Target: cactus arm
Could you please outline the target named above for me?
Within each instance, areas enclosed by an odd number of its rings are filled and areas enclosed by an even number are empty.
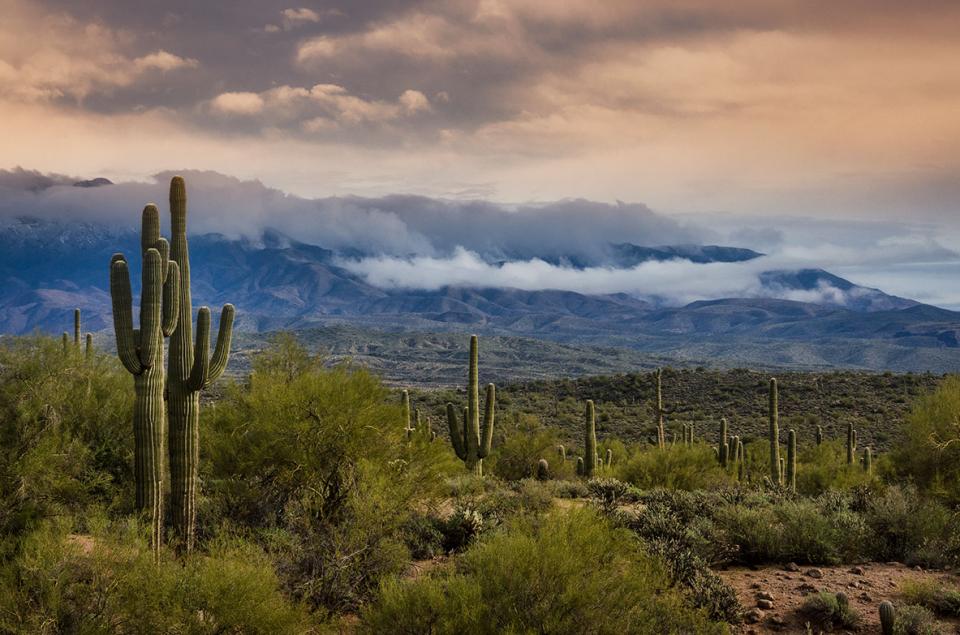
[[[165,281],[163,287],[162,312],[162,332],[164,337],[170,337],[176,329],[179,319],[180,285],[180,280],[179,267],[175,261],[169,261],[167,267]]]
[[[209,365],[209,369],[207,379],[203,386],[204,389],[212,382],[216,381],[223,373],[228,363],[232,339],[232,331],[235,314],[235,310],[233,304],[225,304],[222,309],[219,324],[217,340],[212,358]]]
[[[123,255],[117,254],[112,259],[110,270],[110,286],[112,302],[112,309],[118,356],[123,366],[131,373],[135,375],[141,374],[144,369],[140,361],[136,344],[139,338],[135,335],[132,323],[132,298],[128,267]]]
[[[203,306],[198,311],[196,327],[196,340],[194,350],[194,359],[192,368],[186,382],[189,391],[198,391],[207,384],[209,375],[210,321],[210,312],[208,307]]]
[[[166,238],[160,237],[154,246],[158,251],[161,257],[162,273],[162,279],[165,283],[169,273],[169,269],[170,257],[169,259],[170,247],[169,243]]]
[[[478,457],[485,458],[489,453],[491,448],[495,417],[495,411],[496,399],[495,386],[493,383],[489,383],[486,388],[486,397],[485,410],[482,431],[482,438],[478,450]]]
[[[451,403],[447,403],[446,408],[447,418],[451,441],[453,447],[456,455],[461,460],[466,460],[466,453],[464,445],[464,439],[459,417],[455,407]]]
[[[153,248],[149,248],[145,253],[143,259],[142,286],[140,314],[140,362],[142,367],[147,368],[152,366],[159,348],[163,345],[161,340],[162,300],[162,266],[159,252]]]
[[[157,243],[160,239],[160,226],[159,211],[155,204],[152,203],[145,206],[142,213],[141,238],[141,250],[144,252],[151,248],[157,248]]]

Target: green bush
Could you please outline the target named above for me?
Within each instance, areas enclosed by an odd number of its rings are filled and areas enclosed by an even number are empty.
[[[309,355],[289,336],[280,336],[268,349],[255,356],[250,384],[230,386],[215,409],[208,409],[204,431],[206,508],[204,531],[214,535],[221,523],[284,537],[269,544],[286,588],[315,607],[338,611],[353,609],[377,586],[380,578],[403,570],[409,558],[402,531],[420,502],[440,492],[445,476],[460,471],[448,446],[419,437],[406,441],[400,408],[374,375],[345,365],[325,370],[321,359]]]
[[[567,461],[561,461],[556,449],[560,443],[560,437],[556,429],[542,426],[538,418],[531,415],[517,415],[513,417],[498,419],[498,442],[491,455],[492,472],[502,479],[513,481],[535,477],[538,461],[542,458],[548,460],[551,478],[572,478],[575,474],[575,457],[569,456]]]
[[[932,612],[925,607],[913,604],[909,604],[896,609],[896,618],[894,628],[894,635],[944,635],[948,632],[937,623]]]
[[[960,589],[952,588],[946,588],[939,582],[932,580],[906,580],[901,586],[901,591],[904,598],[908,603],[923,606],[933,611],[939,615],[951,617],[960,617]]]
[[[901,477],[910,479],[922,489],[942,498],[951,505],[960,504],[960,376],[949,376],[942,381],[935,391],[921,397],[916,403],[904,427],[901,439],[893,453],[894,468]]]
[[[685,607],[682,597],[670,588],[669,577],[659,562],[645,553],[627,531],[615,529],[589,509],[552,513],[540,518],[522,517],[473,546],[459,559],[455,570],[415,580],[395,580],[384,584],[378,600],[363,612],[363,630],[373,633],[492,633],[513,632],[570,633],[578,632],[609,633],[725,632],[724,625],[709,622],[702,613]]]
[[[310,626],[305,610],[285,600],[268,558],[258,547],[236,540],[223,540],[208,544],[209,550],[181,561],[164,552],[157,564],[147,539],[148,531],[131,521],[113,527],[101,522],[90,535],[71,534],[68,521],[46,524],[26,538],[20,554],[3,568],[0,584],[0,631],[50,633],[254,633],[305,632]]]
[[[0,459],[0,557],[15,552],[17,537],[24,535],[45,518],[68,513],[80,513],[88,504],[128,512],[133,508],[132,471],[132,387],[128,376],[110,356],[97,355],[87,361],[80,353],[64,356],[61,345],[50,338],[32,337],[6,339],[0,346]]]
[[[661,488],[687,490],[710,489],[737,482],[733,470],[725,471],[719,464],[710,446],[701,443],[697,443],[692,446],[675,445],[662,450],[655,448],[643,448],[636,451],[627,460],[614,464],[613,477],[642,489]]]
[[[960,562],[960,528],[957,523],[956,514],[939,503],[921,496],[915,488],[891,486],[881,493],[868,499],[863,515],[871,534],[871,555],[877,560],[895,560],[928,566],[948,566]]]
[[[852,630],[858,628],[861,619],[858,613],[849,605],[849,601],[842,599],[842,595],[824,591],[808,596],[805,600],[800,610],[805,615],[815,624],[827,630],[832,630],[837,627]]]

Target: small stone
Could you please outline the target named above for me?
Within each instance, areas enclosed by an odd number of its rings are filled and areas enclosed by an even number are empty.
[[[805,575],[812,578],[819,579],[823,578],[824,575],[822,570],[818,568],[813,568],[806,571]]]
[[[864,570],[861,566],[856,566],[850,569],[850,573],[857,575],[864,575]]]
[[[760,622],[765,617],[765,613],[758,608],[754,608],[746,612],[744,616],[744,620],[748,623],[752,623],[751,624]]]
[[[795,563],[794,562],[790,562],[784,566],[784,570],[790,572],[799,572],[800,570],[799,566]]]
[[[773,595],[768,591],[761,591],[756,594],[756,598],[759,600],[768,600],[773,601],[774,599]]]
[[[773,608],[774,604],[772,600],[764,599],[757,599],[757,608],[769,610]]]
[[[758,583],[754,582],[749,585],[749,588],[754,589],[760,589],[761,587],[762,586]]]
[[[812,593],[817,591],[817,587],[809,583],[803,583],[797,587],[797,590],[806,593]]]
[[[862,593],[858,596],[860,600],[867,603],[871,603],[874,601],[873,600],[872,596],[865,592],[863,593]]]
[[[786,621],[779,616],[775,615],[771,615],[767,620],[767,622],[770,626],[778,629],[786,626]]]
[[[914,570],[922,573],[923,569],[921,566],[918,565],[914,567]]]

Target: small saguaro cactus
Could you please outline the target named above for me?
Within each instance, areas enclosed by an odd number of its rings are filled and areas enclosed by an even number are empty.
[[[782,486],[785,482],[786,474],[786,462],[784,457],[780,457],[780,483]]]
[[[561,462],[565,462],[566,460],[566,449],[564,445],[561,444],[557,446],[558,453]]]
[[[664,412],[662,394],[662,369],[658,368],[655,373],[656,410],[655,415],[657,430],[658,447],[662,449],[666,447],[666,437],[664,425]]]
[[[846,447],[847,461],[848,465],[854,465],[855,447],[855,431],[852,422],[848,423],[847,432],[847,440]]]
[[[776,484],[782,484],[782,473],[779,443],[778,387],[776,378],[771,378],[769,384],[769,402],[768,406],[769,428],[770,458],[770,473],[771,481]]]
[[[879,606],[879,611],[882,635],[893,635],[895,631],[896,614],[894,605],[888,601],[884,601]]]
[[[606,451],[606,464],[608,468],[612,465],[613,451],[609,447]]]
[[[583,457],[577,457],[576,474],[579,476],[585,476],[585,465]]]
[[[163,522],[165,423],[164,393],[166,376],[163,360],[163,338],[169,336],[178,324],[180,276],[178,264],[169,259],[169,244],[160,235],[159,213],[155,205],[147,205],[142,214],[141,252],[143,261],[139,329],[133,329],[131,285],[127,261],[122,254],[114,254],[110,266],[110,288],[115,336],[118,357],[124,368],[134,376],[134,402],[133,421],[135,450],[134,463],[136,506],[150,515],[154,550],[159,549]]]
[[[74,345],[77,350],[79,350],[81,342],[81,312],[79,308],[74,309]]]
[[[180,284],[176,294],[179,298],[179,316],[170,339],[167,379],[171,508],[174,529],[180,541],[180,548],[187,553],[192,551],[195,535],[199,461],[199,433],[200,393],[220,377],[226,368],[229,358],[235,312],[233,304],[225,304],[220,315],[219,331],[212,357],[210,351],[211,314],[207,306],[200,307],[197,316],[195,343],[193,336],[193,311],[187,227],[187,196],[183,177],[176,176],[171,179],[169,196],[171,224],[170,260],[179,266]]]
[[[69,334],[65,331],[62,335],[62,346],[63,354],[66,358],[70,351],[69,338]]]
[[[823,439],[823,428],[821,425],[817,425],[816,430],[816,445],[818,446],[822,445]]]
[[[863,467],[864,471],[868,474],[872,474],[872,450],[869,446],[864,449],[863,458]]]
[[[479,407],[478,340],[477,335],[471,335],[468,375],[468,406],[464,410],[462,428],[452,404],[447,404],[447,416],[452,445],[457,456],[464,461],[466,467],[478,476],[482,476],[482,461],[490,452],[493,433],[496,400],[494,383],[486,386],[486,400],[482,425],[480,420]]]
[[[547,459],[541,458],[538,462],[537,466],[536,475],[537,480],[541,481],[545,481],[549,479],[549,465]]]
[[[694,424],[691,422],[688,426],[688,444],[692,446],[694,442]]]
[[[597,471],[598,471],[602,472],[604,467],[604,459],[598,457],[597,462]]]
[[[795,492],[796,488],[797,456],[797,438],[795,430],[791,429],[789,432],[788,440],[787,463],[786,468],[787,472],[786,479],[786,484],[790,491]]]
[[[739,481],[744,481],[746,477],[746,460],[743,442],[738,436],[737,438],[737,453],[738,455],[737,474]]]
[[[585,409],[584,434],[584,454],[585,458],[584,465],[584,476],[589,478],[593,477],[597,466],[596,443],[596,429],[595,406],[593,400],[587,400]]]
[[[93,343],[93,337],[91,333],[87,333],[85,339],[85,358],[89,360],[92,358],[94,350]]]
[[[719,430],[718,453],[720,462],[723,467],[727,466],[729,458],[728,430],[726,418],[721,418],[720,423]]]

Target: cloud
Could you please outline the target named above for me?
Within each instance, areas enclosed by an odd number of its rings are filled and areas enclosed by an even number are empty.
[[[340,264],[346,269],[362,276],[369,283],[380,288],[437,290],[445,287],[506,288],[525,290],[563,290],[589,294],[623,293],[671,305],[684,305],[694,301],[733,298],[763,297],[842,306],[865,292],[859,289],[843,290],[822,282],[816,289],[802,290],[762,284],[759,276],[766,271],[797,263],[780,258],[764,257],[745,262],[727,263],[695,263],[688,260],[648,261],[629,268],[597,267],[577,268],[552,264],[540,259],[493,263],[459,246],[452,255],[445,257],[418,256],[409,258],[383,256],[359,259],[341,259]]]
[[[149,70],[170,71],[182,68],[196,68],[199,63],[196,59],[185,58],[175,55],[163,50],[159,50],[155,52],[135,59],[132,62],[135,69],[141,72]]]
[[[262,111],[264,107],[264,100],[259,94],[250,92],[229,92],[218,95],[211,102],[211,107],[216,111],[224,114],[233,115],[249,115],[256,114]]]

